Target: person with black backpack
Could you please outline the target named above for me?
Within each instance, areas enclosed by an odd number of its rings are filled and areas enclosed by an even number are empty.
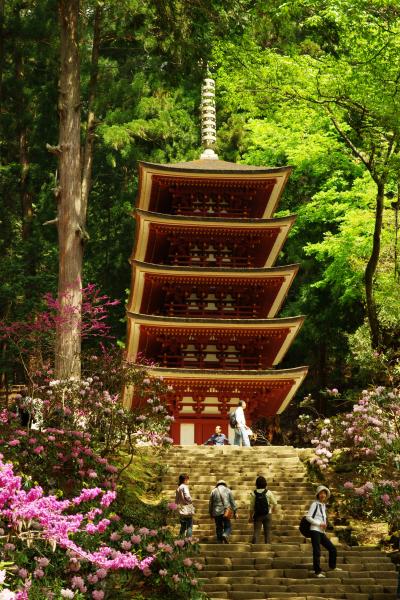
[[[310,523],[310,535],[312,544],[313,556],[313,565],[315,576],[319,578],[324,578],[327,576],[321,571],[320,561],[321,551],[320,547],[321,545],[328,550],[328,565],[331,570],[341,571],[342,569],[337,566],[337,551],[334,545],[325,534],[327,526],[327,520],[326,503],[330,496],[330,490],[321,484],[317,489],[315,494],[316,500],[313,501],[306,516],[307,521]]]
[[[262,527],[264,531],[264,540],[266,544],[270,543],[272,519],[271,514],[278,503],[273,493],[267,489],[267,482],[264,476],[258,476],[255,483],[256,489],[250,494],[249,522],[253,522],[254,528],[252,542],[253,544],[258,543],[259,536]]]

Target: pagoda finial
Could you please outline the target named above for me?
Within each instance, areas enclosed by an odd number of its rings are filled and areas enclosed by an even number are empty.
[[[201,112],[201,129],[202,145],[204,149],[200,157],[201,159],[214,160],[218,160],[218,156],[213,149],[216,142],[216,118],[215,95],[215,81],[210,77],[206,77],[203,82],[202,87]]]

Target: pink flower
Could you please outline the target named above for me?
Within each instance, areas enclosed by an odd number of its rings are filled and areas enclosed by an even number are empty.
[[[73,599],[75,595],[75,592],[72,590],[68,588],[64,589],[61,589],[61,594],[62,598]]]
[[[22,568],[18,570],[18,574],[22,579],[26,579],[27,578],[29,573],[28,572],[26,569]]]
[[[37,563],[40,568],[44,568],[48,566],[50,562],[46,557],[35,557],[35,559]]]
[[[121,538],[120,534],[116,533],[118,532],[113,532],[110,536],[110,540],[113,541],[117,541]]]
[[[103,600],[104,596],[104,592],[101,590],[94,590],[92,593],[92,598],[95,600]]]
[[[195,578],[194,578],[190,580],[190,582],[192,586],[196,586],[198,582],[199,581]]]
[[[149,533],[149,529],[145,527],[143,527],[139,529],[139,534],[143,535],[147,535]]]
[[[107,575],[107,570],[103,568],[101,568],[96,571],[97,578],[98,577],[100,579],[104,579]]]
[[[132,543],[128,541],[124,540],[121,544],[121,548],[124,550],[128,551],[132,547]]]
[[[183,564],[188,567],[190,567],[193,563],[193,561],[188,557],[183,560]]]
[[[103,496],[100,502],[100,504],[104,507],[108,507],[115,499],[117,495],[115,491],[107,491]]]
[[[44,571],[42,569],[38,568],[36,568],[33,573],[33,576],[38,579],[44,577]]]
[[[176,583],[178,583],[180,580],[180,578],[178,574],[174,574],[172,577],[173,581]]]
[[[19,445],[20,445],[20,440],[16,439],[14,439],[10,441],[8,445],[12,447]]]
[[[174,545],[177,547],[183,548],[185,544],[185,541],[181,539],[177,540],[175,540]]]
[[[3,549],[6,551],[14,551],[15,549],[15,545],[12,543],[6,543],[3,545]]]
[[[38,447],[34,448],[33,452],[38,455],[42,453],[44,449],[44,446],[36,446]]]
[[[167,575],[167,570],[165,569],[161,569],[159,570],[159,574],[162,578],[163,577]]]
[[[133,544],[138,544],[140,543],[142,538],[141,537],[140,535],[133,535],[132,537],[131,535],[131,540]]]
[[[74,576],[71,581],[71,584],[72,588],[77,589],[83,593],[87,591],[87,589],[84,583],[84,581],[82,577],[78,576]]]
[[[344,484],[344,488],[347,489],[352,489],[354,488],[354,484],[352,482],[348,481],[347,480]]]
[[[174,502],[169,502],[171,503],[168,503],[167,507],[169,510],[173,510],[174,511],[178,509],[178,505]]]
[[[128,534],[132,534],[134,531],[134,527],[130,525],[124,525],[123,529],[123,533]]]
[[[383,502],[386,506],[390,506],[391,504],[390,496],[388,494],[384,494],[380,496]]]

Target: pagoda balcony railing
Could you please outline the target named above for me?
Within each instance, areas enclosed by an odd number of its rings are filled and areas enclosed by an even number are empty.
[[[238,244],[232,241],[229,243],[217,243],[201,240],[185,241],[185,243],[175,240],[171,240],[169,251],[164,260],[166,264],[177,266],[218,267],[230,267],[235,268],[248,267],[250,268],[256,266],[254,254],[259,248],[259,244]]]
[[[275,352],[268,339],[257,336],[223,342],[222,341],[190,340],[185,342],[173,336],[169,337],[163,335],[158,338],[159,347],[151,357],[155,362],[164,367],[181,368],[240,369],[259,369],[270,368],[272,363]]]
[[[251,208],[253,200],[253,196],[236,195],[229,193],[219,193],[212,195],[208,193],[179,193],[175,192],[172,196],[171,210],[172,214],[187,216],[216,217],[235,218],[246,218],[253,216]]]
[[[167,284],[162,289],[164,296],[162,305],[152,313],[170,316],[205,317],[230,318],[255,318],[264,316],[263,302],[265,298],[265,289],[261,286],[255,286],[246,289],[243,284],[233,286],[227,285],[224,289],[211,284],[195,288],[191,285]]]
[[[184,352],[174,355],[164,354],[154,359],[161,367],[176,368],[216,369],[223,370],[244,370],[248,369],[253,370],[257,370],[270,367],[271,365],[266,366],[262,356],[255,357],[251,356],[246,356],[238,352],[233,352],[225,353],[221,356],[216,356],[208,355],[202,356],[201,353],[193,352]]]
[[[255,318],[262,317],[259,306],[254,304],[235,306],[231,303],[225,302],[221,305],[217,307],[214,303],[210,303],[199,305],[193,301],[184,304],[180,304],[172,302],[165,302],[161,309],[152,313],[156,315],[162,315],[180,317],[189,317],[193,318],[198,317],[223,318]]]

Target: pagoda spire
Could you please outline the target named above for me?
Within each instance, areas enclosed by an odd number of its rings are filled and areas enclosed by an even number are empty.
[[[214,148],[216,141],[216,117],[215,94],[215,83],[214,79],[208,77],[204,79],[202,86],[201,101],[201,131],[202,145],[204,149],[200,157],[201,159],[210,160],[218,160],[218,155],[215,153]]]

